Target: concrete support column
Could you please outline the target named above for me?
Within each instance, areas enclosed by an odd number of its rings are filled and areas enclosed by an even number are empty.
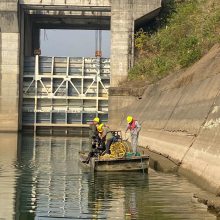
[[[111,18],[111,80],[111,86],[117,86],[120,82],[125,80],[127,77],[128,71],[132,64],[133,59],[132,54],[133,48],[132,44],[133,40],[134,25],[133,16],[133,0],[113,0],[111,10],[112,15]]]
[[[18,20],[18,5],[17,0],[1,0],[0,5],[0,67],[0,131],[18,131],[18,115],[19,93],[19,52],[20,38]]]
[[[134,24],[138,19],[140,23],[141,22],[145,22],[153,17],[158,13],[161,6],[161,0],[112,0],[111,11],[111,80],[111,87],[117,86],[121,82],[127,79],[129,69],[133,66],[133,62],[134,58],[133,56],[134,46]]]

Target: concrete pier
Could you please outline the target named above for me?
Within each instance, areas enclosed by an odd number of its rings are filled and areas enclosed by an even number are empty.
[[[1,0],[0,3],[0,131],[18,131],[18,117],[19,95],[19,88],[20,66],[19,60],[20,50],[20,38],[19,27],[18,8],[18,4],[16,0]]]

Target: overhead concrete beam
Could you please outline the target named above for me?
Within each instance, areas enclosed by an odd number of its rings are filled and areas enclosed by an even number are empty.
[[[60,13],[61,11],[61,13],[69,11],[70,12],[81,11],[85,13],[87,12],[91,12],[93,13],[98,12],[102,12],[104,13],[109,12],[111,11],[111,7],[107,6],[85,6],[67,5],[55,5],[57,6],[51,5],[21,5],[22,7],[25,11],[30,11],[39,14],[43,11],[45,10],[48,11],[57,11]]]
[[[71,0],[19,0],[19,4],[36,5],[67,5],[72,6],[70,5],[79,6],[98,6],[111,6],[111,0],[73,0],[75,1]]]
[[[135,2],[133,8],[133,19],[136,20],[142,17],[146,16],[152,12],[161,8],[162,0],[135,0]]]
[[[74,0],[76,1],[68,0],[19,0],[20,5],[22,6],[22,10],[35,16],[35,27],[47,29],[53,29],[57,28],[62,29],[98,29],[111,30],[111,76],[112,74],[111,86],[117,86],[122,81],[127,79],[129,69],[133,66],[134,54],[134,35],[135,25],[140,25],[153,17],[156,16],[161,6],[161,0]],[[96,14],[101,12],[103,13],[101,16],[102,26],[96,22]],[[110,22],[108,16],[104,15],[106,13],[112,13],[108,15],[112,17]],[[94,19],[90,16],[87,15],[93,13]],[[74,17],[78,13],[82,13],[77,15],[80,17]],[[36,17],[39,15],[48,17]],[[68,19],[67,15],[70,16]]]
[[[46,16],[41,16],[33,15],[32,18],[33,25],[41,29],[74,29],[95,30],[99,30],[97,29],[106,30],[110,30],[110,16],[108,17],[104,17],[84,16],[50,16],[52,15]]]

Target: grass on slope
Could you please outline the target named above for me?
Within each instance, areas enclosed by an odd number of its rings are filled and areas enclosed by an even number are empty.
[[[164,10],[154,23],[146,31],[140,30],[135,35],[136,61],[134,66],[129,73],[129,79],[143,79],[150,82],[154,82],[162,78],[171,72],[190,66],[199,59],[215,44],[220,42],[220,0],[186,0],[176,4],[173,0],[164,8]]]

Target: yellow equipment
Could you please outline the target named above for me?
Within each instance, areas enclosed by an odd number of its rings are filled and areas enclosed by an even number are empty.
[[[121,142],[117,142],[113,143],[110,147],[111,155],[115,158],[122,158],[124,157],[126,152],[126,148],[124,144]]]
[[[117,142],[113,143],[110,147],[110,150],[111,154],[106,154],[102,156],[100,156],[100,159],[114,159],[123,158],[125,156],[127,149],[126,144],[123,142]]]
[[[127,122],[130,123],[132,122],[133,118],[132,116],[128,116],[127,118]]]

